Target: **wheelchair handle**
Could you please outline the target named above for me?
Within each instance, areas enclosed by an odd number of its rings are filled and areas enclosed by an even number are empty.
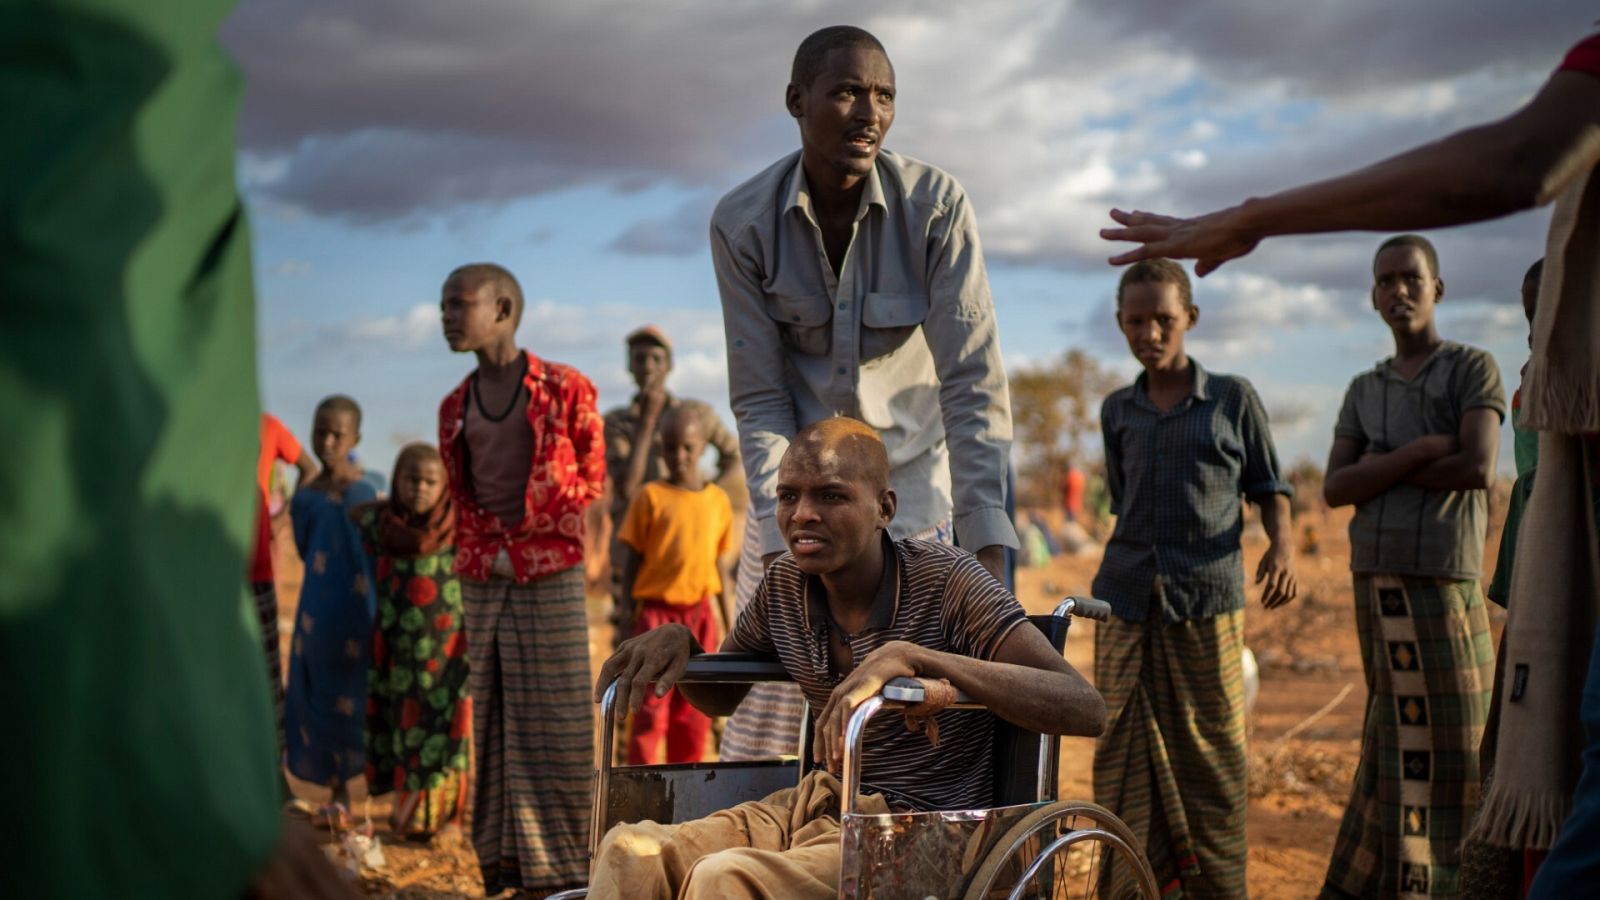
[[[1069,596],[1059,603],[1053,612],[1056,617],[1069,618],[1075,615],[1101,622],[1108,621],[1112,613],[1112,608],[1108,602],[1090,597]]]

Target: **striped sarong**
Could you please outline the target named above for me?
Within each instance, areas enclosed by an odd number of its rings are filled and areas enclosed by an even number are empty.
[[[1494,652],[1482,591],[1478,581],[1359,574],[1354,577],[1356,618],[1368,695],[1360,758],[1351,795],[1342,819],[1322,893],[1322,897],[1459,897],[1461,843],[1480,796],[1479,743],[1489,712],[1494,672]]]
[[[1242,670],[1243,610],[1171,624],[1162,621],[1130,622],[1115,617],[1095,627],[1095,684],[1108,705],[1108,727],[1097,746],[1094,768],[1094,800],[1122,818],[1142,842],[1164,897],[1237,898],[1246,896],[1246,831],[1247,769],[1244,692]],[[1119,899],[1138,895],[1133,873],[1127,865],[1115,864],[1105,869],[1100,895]]]
[[[745,761],[797,754],[800,724],[804,703],[798,687],[791,683],[760,683],[753,686],[725,727],[719,748],[719,759],[723,761]],[[758,530],[754,517],[748,517],[736,576],[736,616],[751,602],[764,575]],[[947,520],[909,537],[948,545],[953,543],[953,533]]]
[[[260,625],[263,651],[274,704],[274,724],[277,740],[278,758],[281,766],[286,748],[284,725],[285,692],[280,647],[280,635],[278,619],[278,608],[274,582],[252,582],[251,586]]]
[[[499,577],[486,582],[461,578],[472,695],[476,770],[471,834],[489,897],[507,888],[521,888],[542,894],[581,885],[586,881],[593,753],[593,723],[583,569],[579,566],[522,585]]]

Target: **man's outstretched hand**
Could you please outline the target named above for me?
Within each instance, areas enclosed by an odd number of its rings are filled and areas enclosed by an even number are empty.
[[[1202,277],[1221,266],[1224,262],[1246,255],[1254,249],[1259,239],[1248,235],[1235,224],[1237,207],[1194,218],[1184,219],[1147,212],[1112,209],[1109,216],[1125,227],[1101,229],[1100,236],[1105,240],[1134,242],[1144,245],[1110,258],[1111,265],[1122,265],[1153,258],[1196,259],[1195,274]]]
[[[596,703],[600,702],[607,687],[615,680],[618,686],[616,705],[625,712],[636,712],[644,701],[649,684],[654,682],[656,696],[664,696],[683,674],[690,658],[698,649],[690,631],[681,624],[669,623],[623,642],[612,657],[604,663],[596,682],[593,698]]]

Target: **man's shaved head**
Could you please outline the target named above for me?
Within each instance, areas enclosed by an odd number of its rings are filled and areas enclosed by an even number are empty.
[[[785,453],[785,462],[793,455],[797,463],[815,461],[834,468],[840,475],[859,482],[874,492],[889,489],[889,466],[886,448],[876,430],[859,420],[842,415],[822,420],[800,430]]]
[[[829,53],[836,49],[849,48],[864,48],[876,50],[887,58],[887,53],[880,41],[873,35],[863,29],[852,26],[829,26],[814,32],[802,41],[796,52],[791,69],[791,83],[804,88],[809,87],[821,71]]]
[[[520,324],[524,306],[524,297],[518,281],[509,270],[498,264],[487,262],[481,262],[459,266],[450,273],[446,280],[447,285],[453,280],[459,280],[464,283],[485,284],[490,285],[498,296],[508,297],[512,301],[513,325]]]

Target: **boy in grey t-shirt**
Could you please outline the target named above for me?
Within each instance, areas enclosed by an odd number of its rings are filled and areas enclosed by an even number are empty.
[[[1337,423],[1323,491],[1330,506],[1356,505],[1350,533],[1356,616],[1369,697],[1361,757],[1322,893],[1323,898],[1387,896],[1410,892],[1454,895],[1459,889],[1460,843],[1477,801],[1479,778],[1477,749],[1489,708],[1495,663],[1480,578],[1487,514],[1487,489],[1493,479],[1505,402],[1499,371],[1489,353],[1440,338],[1433,311],[1444,290],[1433,245],[1418,235],[1400,235],[1381,243],[1373,262],[1372,303],[1393,333],[1396,353],[1351,381]]]

